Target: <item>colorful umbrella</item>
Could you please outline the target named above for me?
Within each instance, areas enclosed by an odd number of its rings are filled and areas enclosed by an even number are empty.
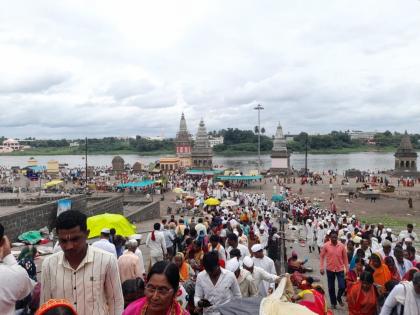
[[[271,200],[274,201],[280,201],[280,202],[285,200],[285,197],[283,195],[279,194],[275,195],[273,195]]]
[[[178,194],[182,194],[184,192],[182,188],[178,187],[177,186],[174,190],[173,188],[173,192]]]
[[[218,199],[214,198],[209,198],[207,199],[206,199],[204,203],[209,206],[216,206],[220,204],[220,201]]]
[[[123,215],[117,214],[111,214],[107,213],[98,215],[87,218],[87,227],[90,231],[89,238],[99,237],[102,229],[107,228],[109,229],[114,228],[117,235],[121,235],[127,237],[136,234],[136,226],[132,225]]]

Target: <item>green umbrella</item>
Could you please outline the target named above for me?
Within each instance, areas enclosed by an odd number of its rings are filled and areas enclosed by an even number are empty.
[[[285,197],[283,195],[279,194],[275,195],[273,195],[271,200],[274,201],[284,201],[285,199]]]

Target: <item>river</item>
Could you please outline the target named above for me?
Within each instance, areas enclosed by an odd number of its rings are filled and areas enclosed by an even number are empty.
[[[334,170],[341,174],[345,170],[352,168],[369,171],[388,170],[393,168],[394,164],[394,158],[393,153],[364,152],[359,153],[337,154],[308,154],[308,168],[313,171]],[[245,173],[251,170],[257,169],[258,160],[258,156],[243,156],[231,157],[215,156],[213,160],[213,164],[227,168],[239,169]],[[39,165],[46,165],[49,160],[56,160],[60,163],[67,163],[69,167],[84,167],[85,163],[83,155],[52,155],[48,156],[34,156]],[[13,166],[25,167],[30,156],[0,156],[0,166],[10,167]],[[159,159],[159,156],[145,156],[130,154],[121,156],[126,162],[132,165],[138,161],[146,165]],[[88,164],[92,166],[111,166],[113,155],[88,155]],[[304,167],[305,161],[305,154],[292,154],[291,159],[291,165],[296,169],[300,169]],[[270,155],[261,155],[262,169],[268,169],[271,165]]]

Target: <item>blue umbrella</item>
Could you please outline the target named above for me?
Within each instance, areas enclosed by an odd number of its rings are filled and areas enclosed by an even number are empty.
[[[274,201],[278,202],[279,201],[284,201],[285,199],[285,197],[283,195],[279,194],[275,195],[273,195],[271,200]]]

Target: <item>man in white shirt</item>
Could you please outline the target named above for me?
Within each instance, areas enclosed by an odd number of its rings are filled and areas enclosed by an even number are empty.
[[[198,221],[198,222],[195,226],[195,230],[197,231],[197,235],[200,235],[200,232],[204,234],[205,235],[207,235],[207,231],[206,227],[203,223],[203,218],[199,218]]]
[[[308,219],[305,226],[306,232],[306,240],[309,248],[309,252],[312,253],[312,251],[315,251],[315,229],[313,225],[312,224],[312,220],[310,219]]]
[[[161,261],[165,258],[163,257],[166,256],[167,252],[166,244],[164,235],[160,230],[160,223],[155,223],[154,226],[154,230],[150,233],[148,235],[146,241],[146,245],[150,250],[151,265],[150,267],[154,265],[156,262]]]
[[[238,259],[233,258],[226,262],[226,269],[234,273],[239,285],[242,297],[252,297],[258,295],[258,289],[255,285],[254,281],[250,272],[240,267]]]
[[[380,314],[381,315],[401,314],[408,315],[418,315],[420,311],[420,272],[415,273],[411,282],[402,282],[396,286],[394,288],[390,293],[385,301]],[[403,313],[401,308],[404,307]]]
[[[257,288],[259,288],[261,284],[263,281],[267,281],[271,283],[279,283],[281,278],[274,274],[271,274],[267,272],[263,269],[259,267],[254,266],[254,263],[251,257],[245,257],[243,261],[243,268],[250,272]],[[271,293],[271,289],[269,289],[269,293]],[[267,294],[263,295],[264,296]]]
[[[274,262],[273,260],[265,255],[264,256],[263,248],[261,244],[254,244],[251,248],[253,255],[252,259],[254,263],[254,266],[259,267],[266,271],[267,273],[276,275],[277,274]],[[258,289],[259,289],[261,295],[263,296],[267,295],[269,288],[274,289],[274,283],[270,283],[267,281],[263,281]]]
[[[227,236],[227,241],[229,246],[227,249],[227,257],[228,261],[231,257],[230,256],[230,251],[234,248],[238,248],[241,252],[241,261],[247,256],[251,256],[247,247],[241,244],[239,244],[238,237],[236,234],[232,233]]]
[[[394,251],[395,263],[398,271],[401,278],[402,279],[407,271],[413,267],[412,263],[408,260],[409,259],[404,258],[404,252],[402,248],[398,246],[397,245],[394,249]]]
[[[407,230],[405,230],[401,231],[398,238],[400,242],[404,240],[406,238],[410,237],[415,241],[417,240],[417,236],[415,232],[413,230],[414,227],[413,224],[408,224],[407,226]]]
[[[69,210],[60,214],[57,219],[56,228],[60,245],[63,251],[52,255],[46,258],[42,265],[40,303],[44,303],[50,299],[67,299],[75,307],[78,314],[83,315],[119,315],[123,313],[124,302],[118,269],[117,260],[114,255],[92,246],[88,246],[86,241],[89,233],[86,222],[86,215],[78,211]]]
[[[221,313],[216,310],[216,307],[227,303],[234,298],[240,298],[241,294],[239,286],[235,276],[232,272],[220,267],[218,263],[218,254],[213,251],[205,254],[203,258],[203,265],[205,270],[199,273],[197,277],[195,289],[194,302],[196,307],[203,309],[203,314],[208,315],[218,315]]]
[[[101,233],[100,240],[96,241],[92,244],[92,246],[103,250],[112,254],[117,258],[117,254],[115,245],[110,242],[109,239],[110,233],[110,229],[106,228],[105,228],[101,230]]]
[[[0,263],[0,306],[1,314],[8,315],[15,315],[15,304],[16,302],[25,298],[30,294],[34,286],[34,284],[29,277],[25,269],[18,264],[15,258],[11,253],[11,247],[7,236],[4,236],[4,228],[0,223],[0,259],[3,263]]]

